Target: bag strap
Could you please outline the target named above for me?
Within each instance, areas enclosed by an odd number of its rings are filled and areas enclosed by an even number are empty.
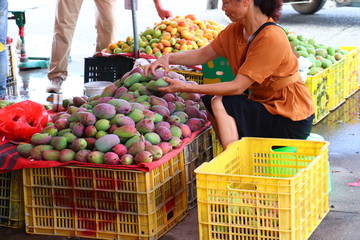
[[[258,34],[262,29],[269,25],[274,25],[279,27],[283,29],[282,26],[274,22],[267,22],[265,23],[258,28],[256,32],[252,35],[250,37],[248,41],[246,53],[247,53],[248,50],[251,43]],[[246,57],[246,54],[245,55]]]

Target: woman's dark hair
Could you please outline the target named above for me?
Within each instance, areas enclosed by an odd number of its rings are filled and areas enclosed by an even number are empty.
[[[258,7],[259,7],[263,14],[264,14],[269,17],[271,17],[275,20],[273,21],[279,21],[281,14],[281,10],[283,1],[281,0],[254,0],[254,5]]]

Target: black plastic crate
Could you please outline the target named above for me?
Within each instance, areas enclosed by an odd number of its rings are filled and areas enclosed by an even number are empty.
[[[123,76],[127,72],[133,68],[135,59],[129,57],[121,56],[112,56],[110,57],[91,57],[85,58],[84,79],[84,83],[90,82],[101,81],[107,81],[114,82]]]

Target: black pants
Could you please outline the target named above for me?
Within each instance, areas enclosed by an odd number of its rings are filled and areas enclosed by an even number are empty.
[[[314,116],[312,115],[306,119],[298,121],[294,121],[279,115],[274,115],[268,112],[264,105],[258,102],[248,99],[248,96],[244,95],[236,95],[232,96],[223,96],[222,101],[227,112],[231,116],[235,119],[238,131],[239,137],[252,137],[275,138],[302,139],[306,139],[311,132]],[[206,95],[202,97],[205,106],[210,114],[214,115],[211,106],[211,100],[213,96],[209,95]]]

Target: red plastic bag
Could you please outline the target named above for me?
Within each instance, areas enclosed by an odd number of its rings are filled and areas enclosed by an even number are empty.
[[[2,109],[0,109],[0,133],[1,137],[5,136],[6,139],[11,140],[25,141],[29,142],[32,135],[38,132],[41,132],[46,125],[48,121],[48,113],[44,106],[38,103],[28,100],[20,102],[5,107]]]

